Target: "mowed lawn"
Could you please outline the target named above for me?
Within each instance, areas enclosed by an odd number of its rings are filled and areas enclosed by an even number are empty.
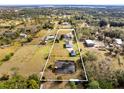
[[[45,58],[46,54],[47,56],[51,47],[51,45],[45,46],[29,45],[25,46],[24,46],[20,48],[8,62],[3,63],[0,67],[0,75],[4,74],[8,74],[11,75],[15,72],[11,69],[15,68],[17,69],[17,73],[19,73],[19,74],[24,76],[28,76],[34,73],[39,74],[46,61]]]

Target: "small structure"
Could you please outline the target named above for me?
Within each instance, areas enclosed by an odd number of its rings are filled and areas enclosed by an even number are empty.
[[[23,38],[27,38],[27,34],[21,33],[20,32],[20,37]]]
[[[74,61],[68,60],[57,60],[55,63],[55,73],[64,74],[71,74],[75,72],[76,71],[76,67]]]
[[[45,41],[52,40],[56,39],[55,38],[55,36],[54,35],[50,35],[45,37]]]
[[[65,43],[65,48],[72,48],[73,46],[73,45],[69,43]]]
[[[93,47],[95,44],[93,40],[85,40],[85,43],[87,47]]]
[[[122,45],[123,44],[122,39],[117,38],[113,40],[115,41],[115,43],[119,45]]]
[[[72,57],[75,57],[76,55],[76,53],[73,49],[70,53],[71,58]]]
[[[69,25],[69,23],[67,22],[63,22],[62,25]]]

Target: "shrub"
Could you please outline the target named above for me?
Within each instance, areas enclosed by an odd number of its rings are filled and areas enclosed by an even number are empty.
[[[118,71],[116,72],[117,74],[117,79],[119,86],[120,87],[124,87],[124,71]]]
[[[28,79],[29,80],[35,80],[38,84],[39,82],[39,78],[37,74],[33,74],[29,76]]]
[[[29,76],[28,79],[25,78],[19,75],[16,75],[12,77],[9,79],[8,80],[8,75],[4,74],[6,75],[3,75],[4,79],[3,77],[3,81],[0,82],[0,90],[1,88],[4,89],[29,89],[27,88],[34,89],[38,89],[39,87],[39,83],[37,83],[37,76],[33,74],[34,75]]]
[[[37,82],[35,80],[31,79],[32,80],[28,80],[27,83],[27,88],[34,89],[38,89],[39,88],[39,84],[37,84]]]
[[[6,55],[1,61],[8,61],[14,54],[15,53],[10,53]]]
[[[100,81],[99,82],[100,88],[105,89],[113,89],[113,83],[108,81],[102,80]]]
[[[8,80],[9,79],[9,75],[5,74],[3,74],[3,75],[0,79],[1,80]]]
[[[27,42],[31,42],[32,40],[32,36],[28,36],[27,41]]]
[[[101,88],[99,86],[99,82],[94,80],[90,82],[89,81],[88,88],[92,89],[96,89]]]
[[[77,86],[74,81],[70,81],[70,83],[69,83],[71,88],[74,89],[78,88],[77,87]]]
[[[55,82],[59,84],[60,83],[62,83],[62,78],[63,77],[59,76],[57,78],[58,81]]]

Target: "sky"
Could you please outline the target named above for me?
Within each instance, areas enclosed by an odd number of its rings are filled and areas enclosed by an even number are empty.
[[[31,5],[42,4],[40,5],[45,4],[80,4],[81,6],[81,4],[96,5],[124,5],[124,0],[0,0],[0,5]]]

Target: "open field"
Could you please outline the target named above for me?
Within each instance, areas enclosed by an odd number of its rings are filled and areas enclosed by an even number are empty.
[[[36,37],[38,38],[34,38],[32,42],[31,41],[28,45],[24,45],[23,47],[18,46],[20,45],[16,45],[9,47],[7,47],[3,49],[0,49],[1,50],[0,53],[0,58],[3,59],[6,54],[7,56],[7,54],[12,52],[13,54],[14,52],[14,55],[10,60],[6,62],[1,65],[0,70],[1,74],[0,75],[5,74],[7,74],[12,75],[15,71],[11,70],[14,68],[18,69],[17,70],[16,72],[24,76],[28,76],[32,74],[33,73],[37,73],[38,75],[40,71],[44,65],[44,64],[46,61],[45,56],[46,58],[50,50],[51,46],[51,44],[47,44],[46,46],[42,46],[38,45],[40,46],[36,45],[39,44],[39,43],[42,39],[43,38],[46,36],[50,35],[54,35],[56,34],[56,30],[51,31],[43,30],[36,34]]]
[[[9,61],[4,63],[4,64],[1,65],[0,70],[1,75],[5,73],[12,75],[13,73],[14,72],[10,69],[15,68],[19,69],[17,71],[17,72],[22,75],[25,76],[31,75],[33,73],[39,74],[40,71],[46,60],[44,59],[45,55],[47,55],[51,46],[43,46],[31,45],[27,45],[29,46],[25,46],[21,48],[17,51],[16,51],[14,55]]]

